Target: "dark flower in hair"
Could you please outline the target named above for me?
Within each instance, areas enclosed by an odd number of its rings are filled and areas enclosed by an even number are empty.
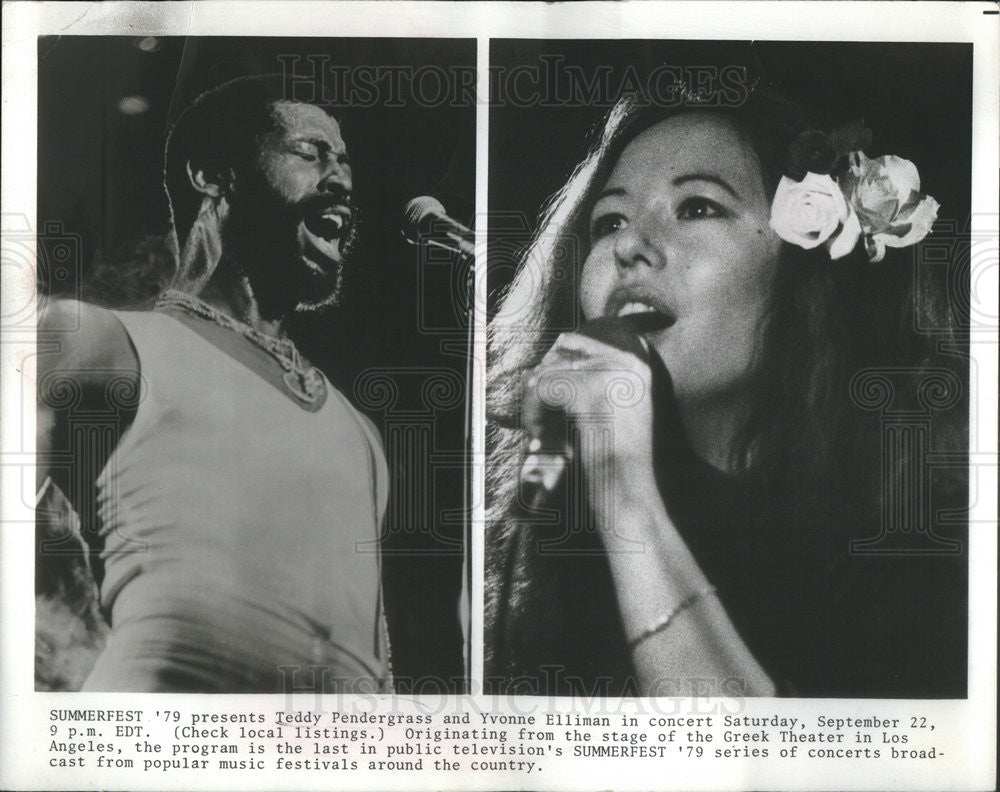
[[[786,153],[785,171],[788,176],[796,181],[801,181],[807,173],[815,173],[821,175],[830,175],[837,178],[845,174],[849,166],[848,157],[851,152],[862,151],[872,145],[872,134],[864,125],[863,120],[858,119],[839,126],[828,133],[817,130],[808,130],[801,133],[792,141]]]
[[[864,124],[863,118],[844,123],[830,131],[829,137],[832,144],[837,152],[838,156],[846,158],[851,152],[863,151],[872,145],[872,133]]]
[[[799,134],[791,143],[786,154],[785,170],[788,176],[796,181],[801,181],[809,172],[829,176],[837,159],[837,152],[829,138],[825,133],[817,130],[809,130]]]

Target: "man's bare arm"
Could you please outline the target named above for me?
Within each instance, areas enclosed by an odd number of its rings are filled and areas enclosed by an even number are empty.
[[[106,433],[87,432],[87,424],[116,418],[115,425],[123,432],[134,416],[139,384],[139,360],[125,329],[111,311],[75,300],[50,300],[40,312],[37,342],[38,349],[37,436],[39,487],[47,475],[74,501],[91,494],[79,490],[90,487],[117,441],[117,437],[108,438]]]

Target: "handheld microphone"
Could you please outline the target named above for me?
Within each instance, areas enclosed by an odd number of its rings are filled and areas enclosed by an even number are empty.
[[[560,484],[573,457],[573,448],[569,437],[567,417],[561,409],[545,405],[535,392],[524,392],[523,427],[529,434],[528,450],[520,471],[520,484],[527,503],[533,510],[544,503]],[[632,354],[647,363],[652,361],[652,353],[649,343],[626,318],[603,317],[581,325],[577,332]]]
[[[475,254],[475,237],[471,230],[449,216],[441,202],[430,196],[419,196],[406,203],[403,214],[403,233],[406,239],[413,244],[427,244],[447,249],[463,258],[473,259]]]

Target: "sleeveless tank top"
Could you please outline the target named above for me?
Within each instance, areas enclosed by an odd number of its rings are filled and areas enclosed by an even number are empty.
[[[180,690],[277,692],[304,688],[343,689],[368,679],[371,689],[383,688],[388,676],[388,652],[381,592],[378,537],[387,497],[387,466],[377,437],[366,421],[327,380],[327,400],[317,412],[308,412],[260,376],[173,317],[155,312],[114,312],[130,336],[140,363],[140,402],[135,416],[97,480],[102,562],[101,603],[112,623],[112,637],[84,689]]]

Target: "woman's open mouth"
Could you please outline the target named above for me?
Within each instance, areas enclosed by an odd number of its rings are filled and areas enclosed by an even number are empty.
[[[642,289],[627,288],[614,291],[607,303],[605,315],[624,319],[640,333],[651,333],[667,329],[675,323],[677,317],[655,296]]]

